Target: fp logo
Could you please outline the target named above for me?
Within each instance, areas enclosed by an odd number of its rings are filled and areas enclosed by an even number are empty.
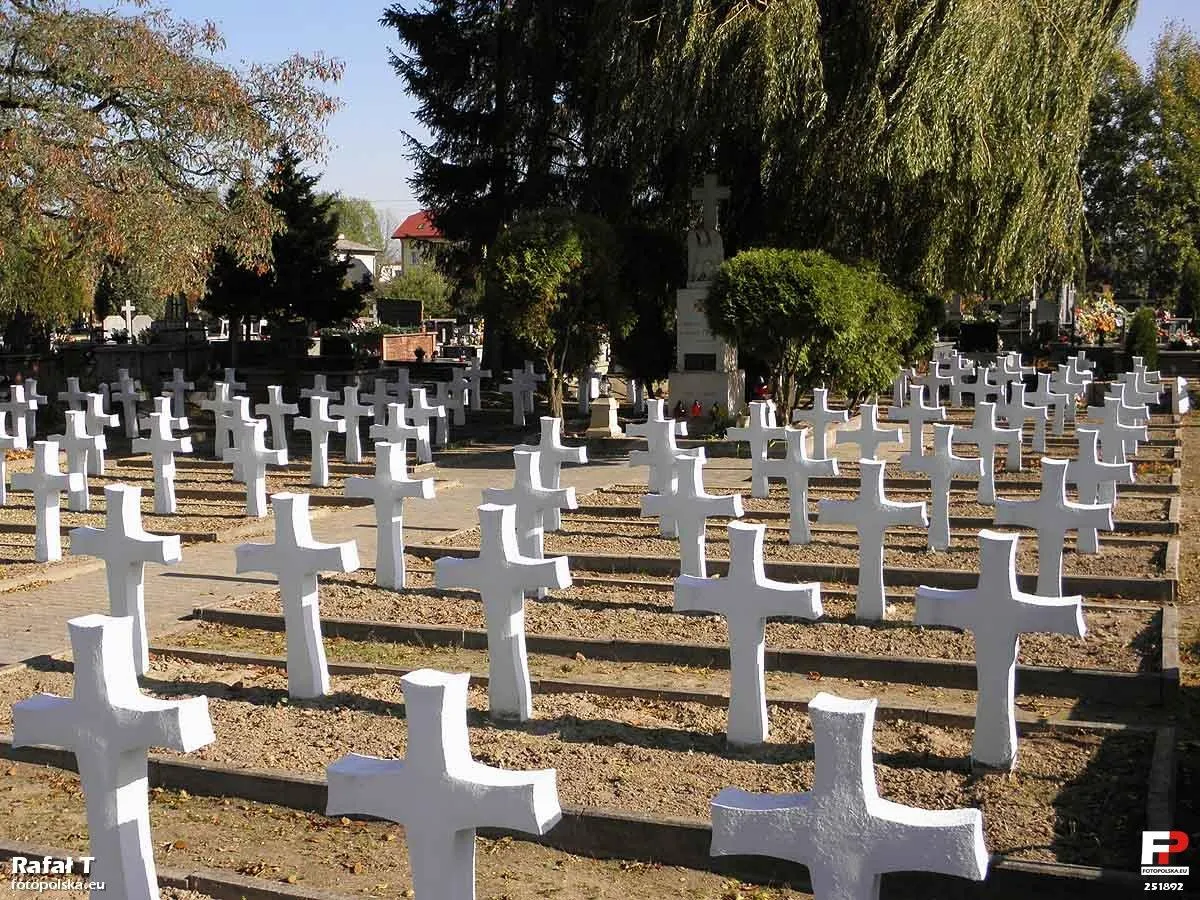
[[[1171,831],[1142,831],[1141,862],[1142,867],[1168,867],[1170,863],[1170,857],[1185,851],[1189,845],[1189,837],[1186,832],[1175,830]],[[1178,874],[1186,874],[1186,870]]]

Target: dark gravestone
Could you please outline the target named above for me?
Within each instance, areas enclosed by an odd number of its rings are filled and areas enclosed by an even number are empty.
[[[684,371],[717,371],[717,354],[703,353],[684,354]]]
[[[377,304],[377,315],[381,323],[398,327],[420,327],[423,322],[423,304],[420,300],[378,299]]]

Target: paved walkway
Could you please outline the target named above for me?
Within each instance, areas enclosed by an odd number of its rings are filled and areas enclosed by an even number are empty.
[[[169,567],[147,565],[144,585],[150,635],[171,630],[197,606],[220,604],[275,584],[275,578],[260,574],[236,575],[234,554],[237,542],[184,546],[182,563]],[[6,593],[0,596],[0,607],[4,612],[4,627],[0,632],[0,667],[41,655],[58,652],[68,647],[66,620],[83,614],[108,611],[106,579],[102,569],[29,590]],[[458,483],[451,488],[440,488],[435,501],[408,501],[405,511],[406,542],[427,542],[476,524],[481,488],[511,485],[512,459],[503,453],[453,454],[440,463],[434,476]],[[373,568],[375,560],[374,509],[369,506],[336,510],[313,520],[314,538],[325,541],[357,540],[361,566]],[[630,469],[624,461],[602,461],[584,467],[563,466],[562,483],[582,493],[617,482],[647,477],[645,470]],[[257,537],[250,540],[263,541],[270,538]]]

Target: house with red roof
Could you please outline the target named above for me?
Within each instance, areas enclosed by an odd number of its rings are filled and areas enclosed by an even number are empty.
[[[428,211],[423,210],[406,217],[392,234],[392,239],[400,241],[400,256],[402,271],[407,271],[412,267],[418,267],[431,258],[431,250],[434,245],[446,243],[446,239],[433,223]]]

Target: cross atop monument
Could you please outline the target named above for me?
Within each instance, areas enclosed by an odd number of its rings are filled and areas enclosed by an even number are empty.
[[[701,185],[694,187],[691,192],[692,201],[700,201],[702,208],[702,219],[703,227],[709,231],[719,231],[718,222],[719,201],[729,199],[731,193],[728,187],[719,185],[718,176],[712,173],[704,175]]]
[[[120,309],[124,313],[125,327],[127,333],[131,338],[133,335],[133,329],[132,318],[136,308],[128,298]]]

